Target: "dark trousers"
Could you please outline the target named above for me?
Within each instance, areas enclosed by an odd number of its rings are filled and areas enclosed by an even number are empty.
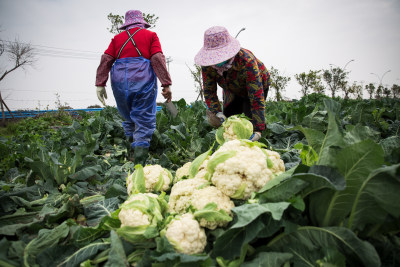
[[[228,106],[224,108],[223,112],[226,117],[229,117],[233,115],[245,113],[244,114],[251,119],[252,117],[250,102],[249,98],[245,98],[235,95],[234,99]]]
[[[240,114],[244,113],[247,117],[252,118],[251,107],[250,101],[248,97],[242,97],[235,95],[234,99],[229,106],[225,107],[223,111],[223,114],[227,117],[238,114]],[[269,86],[266,88],[264,88],[264,96],[266,102],[268,92],[269,90]]]

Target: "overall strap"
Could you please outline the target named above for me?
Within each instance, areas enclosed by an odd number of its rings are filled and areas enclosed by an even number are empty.
[[[126,45],[129,41],[130,40],[131,40],[139,55],[141,57],[142,55],[138,48],[137,48],[136,44],[133,39],[133,37],[137,32],[141,30],[140,28],[138,29],[132,34],[130,34],[129,30],[126,31],[129,36],[128,38],[122,46],[120,50],[119,51],[117,58],[118,59],[122,51]]]

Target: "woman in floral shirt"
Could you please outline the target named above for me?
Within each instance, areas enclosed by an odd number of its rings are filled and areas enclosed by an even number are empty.
[[[195,58],[195,63],[202,66],[202,73],[205,99],[210,111],[217,115],[222,121],[231,115],[243,113],[251,119],[254,129],[254,133],[251,139],[256,142],[261,137],[261,133],[265,128],[265,99],[267,95],[270,83],[270,76],[263,63],[255,57],[251,51],[240,47],[239,42],[229,34],[225,27],[216,26],[207,30],[204,35],[204,45]],[[223,90],[223,112],[221,112],[221,108],[217,94],[217,83]]]

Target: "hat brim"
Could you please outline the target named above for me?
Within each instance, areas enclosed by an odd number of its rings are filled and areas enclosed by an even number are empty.
[[[235,38],[231,37],[231,40],[228,45],[215,49],[205,49],[204,47],[200,49],[200,50],[196,55],[194,60],[196,65],[205,66],[211,66],[220,63],[233,57],[240,51],[240,45],[239,41]]]
[[[126,27],[136,24],[142,24],[146,27],[144,28],[150,28],[151,26],[150,24],[146,23],[140,23],[137,22],[129,24],[124,24],[119,27],[118,29],[123,30],[127,29],[126,28]]]

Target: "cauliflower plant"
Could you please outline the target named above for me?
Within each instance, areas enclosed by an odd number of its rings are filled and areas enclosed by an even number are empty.
[[[233,140],[224,143],[210,158],[207,167],[208,171],[211,176],[211,182],[226,195],[235,199],[248,199],[252,193],[260,190],[266,183],[277,175],[281,169],[279,166],[284,163],[272,153],[270,157],[267,152],[260,148],[261,144],[257,142],[253,142],[245,140]]]
[[[201,226],[213,230],[218,227],[223,227],[227,225],[232,219],[233,215],[230,209],[234,208],[234,204],[229,197],[222,193],[219,189],[214,186],[209,186],[201,189],[195,190],[191,198],[191,206],[195,209],[194,216],[199,222]]]
[[[165,199],[165,193],[158,195],[150,193],[139,193],[129,197],[120,207],[116,212],[121,223],[121,227],[116,230],[117,234],[126,240],[132,243],[143,242],[149,239],[154,238],[159,235],[159,231],[162,226],[165,214],[167,210],[167,203]]]
[[[133,173],[126,178],[127,190],[129,195],[137,193],[156,192],[166,191],[169,189],[173,179],[172,174],[166,169],[159,165],[148,165],[143,168],[141,165],[136,165]]]
[[[226,226],[232,219],[232,215],[231,210],[234,206],[234,204],[229,197],[225,195],[218,189],[214,186],[211,186],[207,180],[200,178],[194,178],[183,180],[178,182],[172,187],[169,199],[168,205],[170,213],[178,213],[182,214],[190,211],[194,213],[195,218],[199,221],[201,226],[211,229],[221,226]]]
[[[166,230],[163,234],[178,252],[186,254],[193,254],[202,253],[207,243],[205,231],[194,218],[192,214],[186,213],[175,218],[167,225]]]
[[[228,118],[216,132],[216,139],[219,144],[222,144],[227,141],[238,139],[249,139],[253,133],[253,125],[246,116],[242,115],[233,115]]]
[[[118,216],[121,223],[121,227],[128,226],[137,227],[135,226],[151,225],[155,225],[163,220],[163,216],[162,214],[166,207],[166,201],[158,197],[158,195],[150,193],[139,193],[129,197],[121,206]],[[159,201],[164,201],[161,205]]]
[[[204,179],[196,178],[188,179],[180,181],[173,185],[170,193],[168,205],[170,212],[185,213],[189,207],[191,202],[190,202],[193,192],[197,189],[209,186],[209,182]]]
[[[268,158],[272,161],[272,167],[270,168],[274,174],[278,174],[284,172],[285,172],[285,168],[283,160],[280,158],[280,154],[278,152],[269,150],[268,149],[264,149],[264,150],[267,154]]]
[[[191,162],[187,162],[181,167],[177,169],[175,174],[175,178],[173,182],[174,183],[175,183],[189,177],[189,171],[191,164]]]

